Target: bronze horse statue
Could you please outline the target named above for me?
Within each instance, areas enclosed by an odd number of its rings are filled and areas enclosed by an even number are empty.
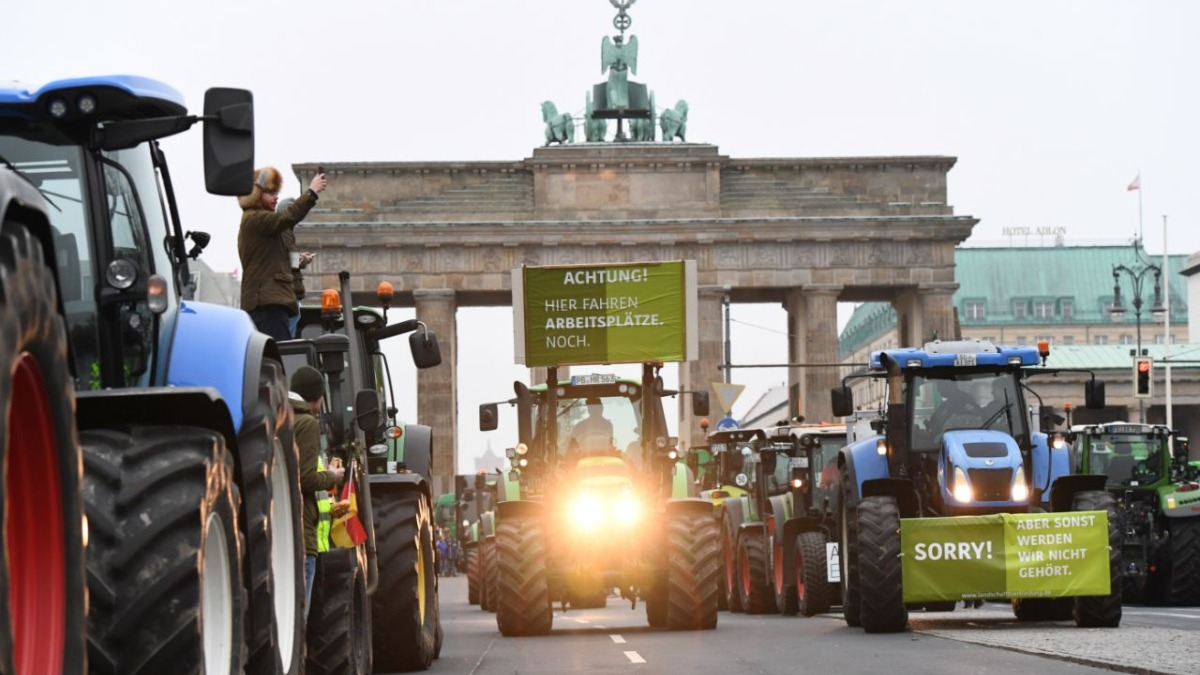
[[[682,141],[686,142],[686,133],[688,109],[688,103],[684,100],[680,100],[673,109],[667,109],[662,112],[659,119],[664,142],[670,142],[677,136]]]

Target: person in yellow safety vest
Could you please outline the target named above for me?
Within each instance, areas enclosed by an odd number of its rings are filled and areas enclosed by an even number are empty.
[[[303,503],[303,518],[305,549],[305,618],[310,607],[317,554],[329,549],[329,536],[331,525],[331,507],[328,490],[340,483],[344,475],[342,466],[333,466],[326,470],[320,455],[320,430],[317,416],[320,412],[325,394],[325,381],[321,372],[305,364],[292,373],[289,398],[294,412],[294,438],[299,451],[300,480]]]

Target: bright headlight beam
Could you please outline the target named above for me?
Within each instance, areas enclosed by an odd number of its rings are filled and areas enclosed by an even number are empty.
[[[969,503],[973,501],[973,491],[965,472],[961,467],[956,467],[954,473],[954,482],[953,495],[956,501],[963,503]]]
[[[601,506],[596,498],[587,494],[581,494],[572,502],[571,513],[573,522],[579,527],[584,528],[590,528],[596,525],[601,519]]]
[[[623,524],[631,524],[637,521],[640,516],[640,506],[634,498],[628,495],[623,495],[617,499],[614,505],[614,514],[617,521]]]
[[[1011,491],[1011,497],[1013,501],[1025,501],[1030,497],[1023,470],[1018,470]]]

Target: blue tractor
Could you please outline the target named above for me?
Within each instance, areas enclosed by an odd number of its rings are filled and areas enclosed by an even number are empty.
[[[5,672],[163,673],[198,667],[206,672],[301,673],[304,575],[300,499],[287,386],[278,347],[238,309],[194,302],[191,263],[209,241],[207,233],[186,231],[180,219],[171,178],[159,141],[203,122],[206,187],[211,194],[233,196],[251,192],[253,160],[253,96],[243,89],[209,89],[203,115],[190,115],[179,92],[163,83],[132,75],[59,80],[37,88],[0,84],[0,163],[9,171],[0,181],[0,353],[4,359],[0,403],[10,424],[4,428],[4,533],[0,581],[0,669]]]
[[[1027,414],[1024,381],[1028,376],[1052,372],[1038,365],[1049,353],[1048,347],[1000,347],[983,340],[933,341],[918,349],[893,349],[872,353],[867,371],[847,377],[832,393],[833,413],[845,417],[855,412],[850,381],[865,377],[879,384],[882,415],[871,423],[874,432],[843,447],[838,462],[842,495],[839,513],[839,547],[844,564],[841,579],[843,614],[849,626],[861,626],[868,632],[896,632],[905,629],[908,609],[903,600],[901,565],[900,519],[1054,511],[1107,511],[1109,524],[1111,593],[1106,596],[1012,601],[1018,619],[1062,618],[1064,608],[1080,626],[1117,626],[1121,618],[1120,523],[1115,500],[1104,488],[1103,477],[1070,475],[1069,451],[1056,433],[1054,442],[1040,429],[1042,416]],[[1085,381],[1087,408],[1104,407],[1103,382]]]

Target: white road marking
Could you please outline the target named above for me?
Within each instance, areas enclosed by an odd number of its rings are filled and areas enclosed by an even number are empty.
[[[625,651],[624,654],[629,659],[631,663],[636,664],[643,664],[647,661],[639,655],[636,651]]]
[[[589,623],[589,621],[584,619],[573,618],[572,620],[578,623],[582,623],[585,624]]]
[[[620,644],[625,644],[626,640],[620,635],[614,634],[609,636],[615,643]]]

